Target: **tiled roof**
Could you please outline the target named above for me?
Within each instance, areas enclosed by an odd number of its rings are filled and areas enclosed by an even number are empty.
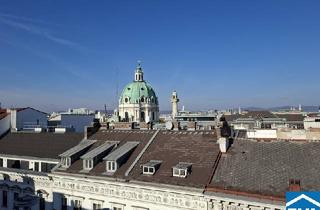
[[[135,159],[150,139],[155,132],[156,131],[151,131],[129,130],[100,130],[89,138],[89,139],[93,140],[97,140],[92,146],[88,152],[89,152],[102,145],[107,141],[119,141],[117,148],[113,148],[110,152],[115,150],[123,145],[129,141],[135,141],[140,143],[134,150],[127,161],[113,174],[109,177],[125,178],[125,173],[126,171],[134,161]],[[105,161],[101,161],[87,174],[91,175],[100,176],[106,176],[102,174],[106,172],[106,166]],[[72,164],[66,171],[68,173],[79,173],[83,168],[82,160],[80,159]]]
[[[319,177],[320,171],[319,159],[320,147],[320,143],[312,143],[274,142],[254,142],[247,140],[239,140],[237,139],[227,153],[222,156],[212,180],[210,186],[222,189],[240,192],[244,192],[262,195],[278,196],[283,197],[288,189],[289,179],[293,179],[300,180],[302,191],[320,191],[320,181]]]
[[[219,146],[218,148],[216,133],[211,131],[209,132],[164,131],[160,131],[150,146],[145,152],[135,166],[129,175],[132,179],[142,181],[176,185],[180,185],[194,187],[204,187],[210,177],[213,166],[219,153]],[[181,162],[191,163],[192,165],[191,173],[185,178],[173,177],[172,174],[172,168]],[[151,160],[158,160],[162,161],[159,168],[154,175],[150,176],[142,174],[141,165],[149,162]]]
[[[106,161],[101,161],[87,174],[95,176],[103,176],[133,180],[159,183],[203,188],[210,179],[213,166],[219,153],[219,147],[217,143],[216,131],[161,131],[156,134],[156,131],[122,130],[100,130],[89,139],[98,140],[93,145],[88,152],[98,147],[108,141],[119,141],[119,145],[108,153],[110,154],[120,148],[128,142],[140,142],[130,155],[127,161],[113,174],[106,174]],[[182,162],[192,163],[191,173],[185,178],[172,177],[172,167]],[[160,168],[151,176],[142,174],[142,165],[153,160],[161,161]],[[81,173],[83,165],[80,158],[69,167],[65,172],[70,173]],[[155,135],[155,137],[147,149],[143,150],[151,139]],[[132,164],[133,166],[132,171],[128,170]],[[125,173],[129,171],[128,177]]]
[[[78,144],[83,138],[83,134],[71,133],[60,134],[50,133],[9,133],[0,139],[0,154],[10,155],[25,156],[44,158],[59,159],[58,155],[72,147]]]

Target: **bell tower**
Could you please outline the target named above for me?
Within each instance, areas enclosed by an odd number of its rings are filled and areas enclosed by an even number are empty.
[[[172,109],[172,119],[173,119],[177,116],[178,112],[178,104],[179,100],[178,97],[177,92],[174,90],[171,97]]]

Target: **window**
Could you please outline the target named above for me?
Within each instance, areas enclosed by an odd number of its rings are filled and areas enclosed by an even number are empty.
[[[81,201],[79,200],[75,200],[74,203],[74,210],[81,210],[82,209],[81,205]]]
[[[123,208],[121,207],[113,207],[113,210],[123,210]]]
[[[34,162],[34,171],[39,171],[39,162]]]
[[[116,165],[115,161],[107,161],[107,170],[108,172],[112,172],[116,171]]]
[[[144,164],[143,167],[143,174],[152,175],[153,175],[160,166],[160,164],[163,162],[159,160],[150,160],[150,161]]]
[[[129,99],[127,98],[125,98],[125,103],[128,103],[129,101]]]
[[[3,167],[3,160],[4,159],[0,158],[0,167]]]
[[[69,167],[71,165],[71,161],[70,157],[63,157],[62,160],[62,165],[65,167]]]
[[[173,176],[178,177],[186,177],[187,175],[187,169],[174,169],[173,172]]]
[[[67,198],[63,196],[61,198],[61,210],[67,210],[68,206],[67,205]]]
[[[39,210],[45,210],[45,199],[41,197],[39,201]]]
[[[8,196],[7,191],[2,191],[2,207],[7,207],[8,203]]]
[[[149,174],[153,175],[155,171],[155,168],[153,167],[144,166],[143,169],[143,174]]]
[[[91,160],[85,160],[85,169],[92,169],[93,167],[93,161]]]
[[[93,203],[93,210],[101,210],[102,208],[101,204],[95,203]]]
[[[173,176],[176,177],[180,177],[185,178],[190,172],[192,164],[190,163],[181,162],[174,167],[173,168]]]
[[[144,96],[143,98],[142,96],[140,101],[143,103],[145,101]]]

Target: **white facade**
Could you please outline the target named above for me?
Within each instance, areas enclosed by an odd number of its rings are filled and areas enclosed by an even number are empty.
[[[207,193],[203,194],[203,190],[199,189],[149,183],[135,182],[126,182],[123,180],[117,180],[104,178],[92,177],[81,175],[49,174],[38,174],[34,173],[26,174],[2,170],[0,168],[0,184],[1,194],[6,190],[8,197],[8,202],[6,208],[0,205],[1,210],[13,209],[14,192],[19,193],[19,197],[29,194],[41,194],[45,201],[46,210],[62,209],[62,202],[66,202],[68,210],[73,210],[76,204],[80,204],[82,209],[93,209],[94,205],[102,208],[116,210],[199,210],[211,210],[230,209],[247,210],[268,209],[272,210],[281,209],[285,209],[284,203],[225,194],[211,193]],[[35,210],[39,210],[39,199],[31,209]],[[0,203],[3,203],[2,198],[0,194]]]
[[[320,128],[320,117],[306,117],[304,120],[304,128],[307,130],[311,128]]]

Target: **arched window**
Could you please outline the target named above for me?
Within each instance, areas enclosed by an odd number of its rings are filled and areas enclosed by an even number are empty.
[[[128,104],[129,100],[126,96],[125,101],[126,104],[127,102]]]
[[[142,96],[140,101],[143,102],[141,103],[145,102],[144,96],[143,98]]]

